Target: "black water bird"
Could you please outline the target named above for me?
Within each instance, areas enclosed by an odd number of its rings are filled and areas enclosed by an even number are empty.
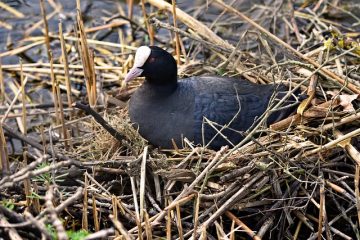
[[[243,131],[247,131],[268,108],[272,98],[275,102],[287,94],[288,87],[281,85],[261,85],[252,83],[244,79],[214,76],[198,76],[177,80],[177,63],[171,54],[157,46],[142,46],[136,51],[134,65],[125,78],[126,83],[137,77],[144,76],[145,80],[132,96],[129,103],[129,113],[131,121],[139,128],[139,133],[153,145],[165,148],[173,148],[172,138],[179,147],[184,136],[196,144],[205,145],[216,150],[225,145],[234,146],[244,138]],[[267,118],[267,123],[270,124],[286,117],[294,110],[294,106],[273,113]],[[295,100],[293,96],[286,100],[284,105],[288,105]]]

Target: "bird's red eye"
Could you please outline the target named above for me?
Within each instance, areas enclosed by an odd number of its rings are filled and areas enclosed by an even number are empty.
[[[154,57],[150,57],[148,61],[150,63],[151,63],[155,62],[156,58]]]

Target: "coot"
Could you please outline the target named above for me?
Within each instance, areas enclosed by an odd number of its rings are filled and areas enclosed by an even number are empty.
[[[139,133],[153,145],[165,148],[173,148],[172,138],[179,147],[184,136],[196,144],[206,145],[214,150],[226,145],[233,146],[244,138],[243,132],[250,128],[254,123],[268,108],[271,99],[281,99],[286,93],[288,89],[283,85],[259,85],[240,78],[236,78],[212,76],[199,76],[177,80],[177,65],[173,56],[166,51],[156,46],[142,46],[136,51],[134,65],[125,78],[126,83],[139,76],[145,76],[145,81],[135,92],[132,96],[129,103],[129,113],[131,121],[139,128]],[[293,107],[272,113],[267,120],[268,124],[272,123],[288,116],[295,109]],[[295,101],[292,97],[286,101],[285,105]],[[227,127],[221,130],[226,125]]]

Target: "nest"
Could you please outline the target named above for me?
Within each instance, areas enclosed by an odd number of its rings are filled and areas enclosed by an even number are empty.
[[[149,5],[126,6],[134,10],[132,20],[122,14],[95,11],[100,7],[89,5],[85,12],[72,15],[76,21],[76,31],[44,28],[45,36],[40,38],[26,37],[12,49],[0,54],[9,63],[18,55],[27,56],[50,47],[53,52],[34,59],[32,64],[26,56],[20,64],[3,64],[0,72],[2,125],[0,129],[0,148],[2,177],[0,181],[0,235],[8,237],[15,236],[31,239],[104,238],[127,239],[161,238],[174,239],[313,239],[328,238],[359,239],[360,207],[359,181],[360,175],[359,139],[360,47],[355,33],[359,32],[357,10],[359,6],[353,5],[353,12],[346,10],[351,2],[334,5],[326,2],[279,5],[254,5],[250,8],[238,2],[230,5],[218,0],[209,5],[198,5],[198,9],[207,9],[206,15],[195,9],[177,6],[176,13],[177,23],[169,25],[167,21],[173,19],[163,11],[172,12],[172,6],[161,0],[149,0]],[[135,47],[154,43],[171,51],[180,62],[179,73],[181,77],[210,74],[242,77],[259,84],[288,84],[291,90],[300,89],[307,98],[300,102],[296,114],[266,127],[266,114],[258,119],[257,124],[244,133],[245,139],[233,146],[225,146],[217,151],[194,145],[185,138],[183,145],[170,149],[159,149],[147,144],[128,119],[126,101],[142,80],[132,82],[127,88],[123,88],[122,80],[132,63]],[[117,140],[84,112],[70,107],[74,101],[86,101],[111,126],[123,137]],[[95,12],[106,18],[100,25],[99,20],[87,21]],[[21,17],[21,12],[7,5],[7,14]],[[121,45],[110,41],[116,32],[120,30]],[[55,12],[61,13],[60,2],[53,6]],[[50,8],[41,4],[43,17]],[[272,111],[280,106],[273,105],[267,110]],[[321,18],[308,12],[322,13]],[[109,10],[113,10],[116,3],[111,3]],[[31,28],[25,32],[31,36]]]

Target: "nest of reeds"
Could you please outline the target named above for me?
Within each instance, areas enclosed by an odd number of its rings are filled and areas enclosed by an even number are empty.
[[[0,23],[10,33],[15,30],[16,19],[27,19],[33,22],[30,28],[23,26],[24,38],[0,54],[2,64],[0,69],[1,101],[0,153],[2,176],[0,180],[0,236],[11,239],[108,239],[151,239],[155,238],[180,239],[360,239],[360,184],[360,136],[359,105],[360,81],[359,6],[352,1],[330,2],[274,2],[269,5],[244,1],[225,2],[218,0],[206,4],[194,3],[196,7],[157,0],[150,0],[145,4],[143,0],[138,5],[110,2],[105,5],[99,1],[92,4],[77,1],[77,10],[66,16],[69,6],[50,1],[46,5],[42,0],[33,17],[27,9],[4,3],[0,5],[9,21]],[[170,149],[159,149],[150,145],[139,135],[127,116],[127,100],[142,81],[134,82],[124,90],[122,80],[132,63],[134,51],[139,45],[158,45],[172,52],[179,63],[179,75],[184,77],[205,74],[236,76],[261,84],[287,84],[293,89],[300,89],[306,96],[293,115],[269,126],[265,125],[266,114],[244,134],[245,140],[217,151],[194,145],[185,138],[183,145]],[[72,107],[73,102],[85,102],[122,136],[120,140],[113,137],[85,112]],[[63,16],[64,22],[58,25],[54,15]],[[43,31],[40,37],[31,36],[37,28]],[[21,56],[20,64],[12,64]]]

